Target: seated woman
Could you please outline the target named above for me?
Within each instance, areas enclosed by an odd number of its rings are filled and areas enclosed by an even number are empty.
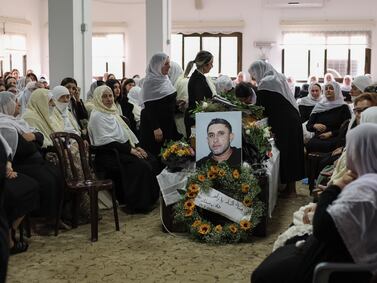
[[[142,110],[140,105],[141,103],[141,88],[137,86],[134,86],[128,93],[128,100],[133,106],[132,114],[133,114],[135,119],[137,131],[140,127],[140,120],[141,110]]]
[[[313,272],[316,265],[321,262],[346,262],[362,264],[375,263],[377,259],[377,224],[377,215],[375,211],[377,203],[377,147],[375,141],[377,137],[377,125],[368,123],[360,125],[347,134],[347,172],[342,178],[331,185],[320,195],[313,221],[313,233],[304,244],[298,247],[291,245],[285,246],[278,249],[264,260],[261,264],[252,274],[251,282],[255,283],[262,282],[312,282]],[[339,274],[334,282],[369,282],[370,274],[354,274],[348,271],[345,275]]]
[[[15,118],[19,113],[20,107],[14,95],[4,91],[0,96],[0,118],[1,120],[0,127],[5,124],[9,127],[14,129],[17,133],[17,144],[13,160],[13,166],[16,171],[26,175],[36,180],[39,185],[40,202],[41,204],[40,209],[36,212],[38,216],[43,216],[52,222],[56,218],[63,190],[62,183],[62,178],[58,168],[44,160],[39,150],[43,143],[43,135],[28,125],[24,120]]]
[[[20,174],[13,170],[12,163],[12,159],[14,155],[14,151],[17,146],[17,131],[10,128],[0,128],[0,170],[5,172],[5,180],[1,183],[2,197],[2,202],[5,219],[7,222],[5,229],[9,230],[9,242],[10,254],[15,254],[25,252],[28,247],[27,243],[16,239],[15,232],[19,225],[22,221],[24,216],[39,208],[39,202],[38,183],[33,179],[25,175]],[[6,136],[7,140],[3,137],[2,133]],[[1,269],[5,268],[2,264]],[[0,273],[4,273],[2,269]]]
[[[120,116],[114,102],[113,94],[111,90],[108,86],[99,86],[94,92],[93,102],[94,108],[91,114],[88,126],[89,134],[92,145],[101,148],[111,149],[114,148],[119,151],[122,168],[117,168],[113,156],[104,151],[96,154],[95,160],[96,164],[100,164],[108,172],[118,172],[120,176],[124,176],[122,191],[117,194],[122,196],[121,202],[124,202],[127,206],[126,208],[128,212],[148,212],[153,206],[158,198],[159,192],[159,187],[154,170],[151,164],[149,156],[144,149],[138,146],[138,140],[134,134]]]
[[[307,152],[329,152],[335,149],[337,145],[338,137],[341,126],[346,120],[351,118],[351,113],[347,104],[345,103],[342,95],[338,83],[332,81],[325,84],[325,96],[314,108],[309,118],[309,120],[306,126],[307,130],[316,134],[312,137],[306,145]]]
[[[117,108],[120,115],[126,117],[127,121],[128,124],[131,130],[137,135],[138,135],[135,118],[133,112],[133,108],[134,108],[133,104],[129,103],[129,101],[127,95],[127,91],[126,94],[122,94],[121,91],[121,86],[118,80],[113,80],[111,79],[106,81],[106,85],[110,87],[114,95],[114,102]]]
[[[299,109],[302,123],[308,121],[311,113],[316,104],[322,99],[321,90],[321,85],[318,83],[314,83],[309,86],[309,90],[307,91],[310,93],[306,96],[297,100],[297,102]]]

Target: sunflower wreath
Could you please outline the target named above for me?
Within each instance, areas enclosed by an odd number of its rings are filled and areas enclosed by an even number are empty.
[[[259,222],[264,213],[264,205],[257,197],[261,190],[256,179],[253,175],[249,166],[243,166],[239,169],[231,168],[226,162],[222,162],[215,165],[208,164],[196,170],[196,174],[189,177],[186,188],[186,191],[182,198],[174,207],[174,222],[186,224],[187,229],[194,238],[200,241],[214,244],[233,243],[249,240],[252,234],[253,229]],[[195,198],[201,190],[208,191],[211,187],[242,203],[247,207],[252,208],[252,214],[250,220],[241,220],[239,224],[229,221],[222,225],[218,223],[212,223],[203,216],[203,209],[195,206]]]

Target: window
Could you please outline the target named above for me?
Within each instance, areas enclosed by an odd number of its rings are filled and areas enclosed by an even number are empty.
[[[26,35],[20,34],[3,34],[0,38],[0,59],[2,62],[2,73],[17,68],[21,73],[24,68],[24,57],[27,53],[26,46]]]
[[[194,59],[197,53],[201,50],[206,50],[212,53],[214,57],[213,67],[210,72],[209,75],[216,78],[220,73],[232,77],[236,77],[238,72],[241,71],[242,57],[242,33],[236,32],[229,34],[213,34],[207,33],[181,34],[183,33],[176,34],[172,34],[171,39],[171,59],[181,65],[183,70],[188,63],[188,62]]]
[[[370,32],[364,31],[353,31],[349,32],[283,32],[283,50],[284,54],[282,63],[283,68],[282,72],[293,77],[297,80],[305,81],[309,75],[316,75],[323,78],[325,72],[329,72],[333,73],[335,77],[341,78],[348,74],[354,77],[366,73],[370,72],[367,53],[371,40]]]
[[[103,76],[104,72],[112,73],[118,78],[123,78],[124,52],[124,35],[120,33],[113,34],[93,34],[92,41],[92,72],[94,77],[99,76]]]

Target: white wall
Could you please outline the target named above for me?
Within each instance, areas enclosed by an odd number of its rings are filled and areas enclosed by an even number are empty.
[[[280,20],[311,20],[315,21],[338,20],[362,20],[373,19],[377,22],[377,0],[358,0],[356,4],[355,0],[325,0],[325,8],[267,9],[262,8],[262,0],[237,0],[233,1],[225,0],[203,0],[203,10],[196,10],[194,5],[195,1],[191,0],[172,0],[172,21],[232,21],[243,20],[244,26],[240,28],[213,28],[212,31],[239,31],[243,33],[243,70],[247,70],[251,62],[259,58],[261,52],[252,46],[254,41],[276,41],[278,45],[271,49],[270,61],[279,71],[281,66],[281,31]],[[93,1],[93,22],[126,22],[128,26],[120,27],[99,26],[93,28],[93,32],[124,32],[126,41],[125,51],[126,71],[126,76],[131,76],[137,73],[144,75],[146,66],[145,11],[145,3],[141,0],[133,4],[113,4],[117,1],[106,3],[98,1]],[[26,18],[34,23],[28,28],[28,43],[32,47],[28,50],[29,64],[37,71],[47,72],[48,63],[46,58],[47,34],[45,25],[47,17],[47,0],[17,0],[12,2],[6,1],[0,7],[0,16]],[[377,28],[375,25],[372,29],[372,74],[377,74]],[[24,7],[19,9],[14,7]],[[333,27],[341,29],[343,27]]]

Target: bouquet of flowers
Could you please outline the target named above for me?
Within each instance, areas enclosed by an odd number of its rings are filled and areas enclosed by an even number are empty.
[[[178,141],[171,141],[166,144],[166,147],[162,148],[161,153],[161,159],[162,163],[166,165],[169,170],[174,170],[185,168],[191,161],[195,159],[195,153],[188,143],[183,140]]]
[[[256,163],[260,163],[264,160],[269,158],[271,154],[271,145],[269,141],[270,135],[270,127],[266,126],[259,126],[255,123],[252,123],[244,127],[244,135],[246,140],[246,144],[252,146],[257,150],[256,155]]]

